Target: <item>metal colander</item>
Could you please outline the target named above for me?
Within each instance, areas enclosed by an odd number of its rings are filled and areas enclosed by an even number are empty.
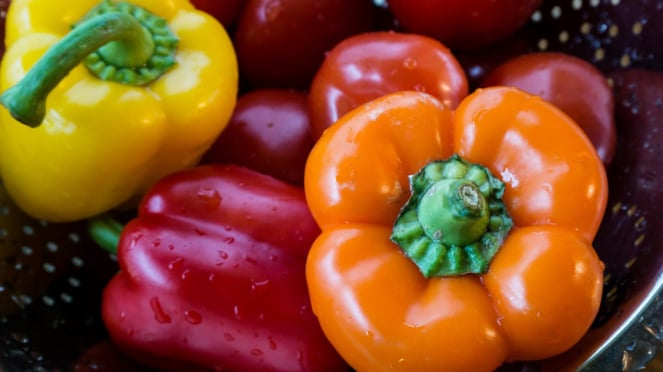
[[[531,50],[564,51],[581,57],[595,64],[608,76],[615,92],[618,141],[616,156],[609,169],[611,193],[607,212],[594,245],[606,265],[606,282],[602,306],[594,327],[578,345],[560,357],[540,363],[506,365],[503,370],[563,370],[630,371],[661,368],[653,359],[663,348],[663,255],[663,240],[659,233],[663,226],[663,79],[659,74],[663,74],[663,0],[544,0],[523,33]],[[113,360],[98,356],[112,351],[99,314],[100,294],[105,284],[118,268],[114,257],[94,245],[87,235],[84,223],[52,224],[26,217],[9,199],[0,184],[0,367],[1,371],[112,370],[133,368],[116,353]],[[0,0],[2,24],[9,1]]]

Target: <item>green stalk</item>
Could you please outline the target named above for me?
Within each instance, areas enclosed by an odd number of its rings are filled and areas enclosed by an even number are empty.
[[[89,69],[102,79],[116,81],[124,84],[143,85],[156,79],[174,64],[174,55],[177,39],[170,33],[164,20],[143,9],[127,3],[113,3],[105,1],[93,10],[63,38],[46,52],[19,83],[5,91],[0,97],[0,104],[6,107],[16,120],[31,127],[35,127],[41,124],[45,115],[46,99],[50,92],[78,65],[85,60]]]
[[[105,214],[88,219],[87,226],[88,233],[91,238],[98,246],[112,254],[116,254],[118,248],[121,235],[124,225],[109,215]]]
[[[484,273],[513,224],[502,200],[505,185],[484,167],[466,162],[455,155],[444,161],[432,162],[410,177],[411,197],[402,209],[394,224],[391,238],[419,268],[423,275],[427,277]]]

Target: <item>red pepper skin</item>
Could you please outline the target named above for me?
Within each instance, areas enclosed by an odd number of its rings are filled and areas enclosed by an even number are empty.
[[[234,165],[205,165],[171,175],[154,185],[142,201],[137,217],[127,224],[120,239],[118,254],[120,271],[104,289],[102,304],[102,316],[111,338],[119,348],[143,364],[164,370],[301,371],[345,370],[347,366],[326,339],[311,309],[304,273],[306,255],[319,230],[310,213],[302,189],[257,172]]]

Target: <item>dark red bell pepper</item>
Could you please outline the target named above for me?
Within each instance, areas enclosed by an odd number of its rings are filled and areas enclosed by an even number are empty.
[[[306,255],[319,230],[308,209],[302,189],[257,172],[234,165],[205,165],[171,175],[154,185],[144,198],[139,208],[138,216],[127,224],[121,235],[118,248],[119,273],[110,281],[103,293],[102,316],[111,338],[120,349],[143,364],[164,370],[187,370],[204,369],[230,371],[308,371],[345,370],[347,366],[326,339],[311,309],[304,271]]]

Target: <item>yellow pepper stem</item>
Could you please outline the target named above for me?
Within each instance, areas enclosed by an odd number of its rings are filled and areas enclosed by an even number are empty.
[[[48,50],[19,83],[5,91],[0,97],[0,104],[6,107],[16,120],[31,127],[40,126],[45,115],[47,96],[72,69],[85,60],[87,66],[91,71],[104,80],[113,80],[124,84],[143,85],[156,79],[174,64],[174,50],[177,40],[169,31],[164,20],[139,7],[126,3],[113,3],[105,1],[93,10],[62,39]]]

